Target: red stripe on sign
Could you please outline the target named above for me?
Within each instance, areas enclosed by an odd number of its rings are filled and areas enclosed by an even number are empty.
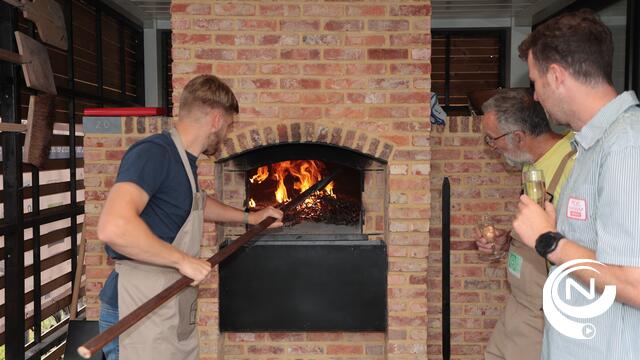
[[[85,116],[161,116],[165,115],[165,108],[155,107],[129,107],[125,108],[85,108],[83,114]]]

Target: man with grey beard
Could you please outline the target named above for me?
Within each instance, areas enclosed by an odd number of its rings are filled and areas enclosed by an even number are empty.
[[[532,92],[528,89],[503,89],[482,105],[484,116],[481,121],[485,143],[495,151],[501,154],[507,164],[525,170],[533,165],[544,172],[548,193],[547,198],[551,201],[558,199],[560,189],[568,177],[573,165],[573,151],[570,144],[573,134],[562,136],[552,131],[544,111],[540,104],[534,100]],[[536,360],[540,359],[544,320],[542,310],[542,289],[547,276],[546,262],[535,251],[522,243],[514,232],[496,229],[495,243],[489,243],[478,231],[476,240],[479,250],[484,253],[507,253],[507,277],[511,290],[505,309],[495,328],[485,352],[485,359],[492,360],[501,359]]]

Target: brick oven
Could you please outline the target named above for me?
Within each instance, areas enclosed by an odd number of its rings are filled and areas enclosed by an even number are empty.
[[[279,143],[262,141],[259,129],[250,130],[256,146],[217,160],[216,177],[221,179],[216,192],[229,204],[248,209],[282,205],[326,176],[338,173],[326,188],[313,194],[293,211],[285,214],[284,228],[269,230],[254,242],[220,265],[220,330],[225,331],[385,331],[387,326],[387,246],[384,240],[386,220],[385,204],[387,191],[387,160],[393,148],[390,144],[379,145],[378,140],[369,141],[369,153],[356,143],[356,131],[347,132],[344,140],[336,128],[334,139],[317,139],[325,129],[309,127],[303,140],[299,123],[291,124],[293,142]],[[243,227],[218,226],[218,241],[224,245],[245,231]],[[235,147],[229,139],[226,150],[234,151]]]

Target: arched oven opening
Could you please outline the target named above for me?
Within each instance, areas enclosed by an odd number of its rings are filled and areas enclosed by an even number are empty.
[[[352,150],[332,145],[307,143],[303,144],[285,144],[258,148],[219,161],[216,171],[220,172],[219,195],[225,202],[239,205],[251,210],[284,204],[315,183],[339,169],[339,174],[326,188],[311,195],[307,200],[285,216],[283,228],[267,230],[249,246],[243,248],[220,264],[220,331],[386,331],[387,306],[387,251],[384,235],[385,226],[386,162]],[[244,232],[246,228],[220,227],[217,234],[224,247],[237,235]]]

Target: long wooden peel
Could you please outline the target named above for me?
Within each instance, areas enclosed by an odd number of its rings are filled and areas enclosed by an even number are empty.
[[[161,305],[186,288],[194,281],[190,278],[183,276],[168,287],[153,297],[116,323],[105,331],[96,336],[77,349],[79,355],[85,359],[89,359],[92,355]],[[268,217],[256,225],[250,228],[247,232],[240,236],[229,245],[215,254],[207,260],[213,267],[232,254],[242,246],[246,244],[254,237],[267,228],[277,220],[273,217]],[[283,212],[294,210],[296,206],[303,202],[309,195],[323,188],[331,182],[340,172],[340,169],[329,176],[315,184],[308,189],[280,208]]]
[[[25,139],[23,161],[31,164],[41,169],[49,157],[53,132],[55,117],[55,102],[56,96],[48,94],[39,94],[30,96],[27,121],[27,129]],[[70,152],[75,150],[70,149]]]
[[[0,122],[0,132],[15,132],[26,133],[24,147],[23,162],[32,164],[41,169],[49,156],[53,136],[53,132],[55,117],[55,102],[56,96],[48,94],[30,95],[27,120],[27,124],[9,123],[4,123]]]
[[[14,31],[19,53],[15,53],[5,50],[0,50],[0,60],[2,60],[17,64],[21,64],[26,85],[31,88],[53,95],[57,94],[53,73],[49,57],[47,48],[39,42],[28,36],[18,31]]]
[[[81,236],[80,243],[78,247],[78,258],[74,282],[72,292],[72,298],[70,306],[70,320],[75,320],[77,316],[77,310],[79,295],[80,292],[82,275],[84,267],[84,263],[86,246],[86,240],[84,228],[84,222],[80,228]]]
[[[68,50],[68,45],[64,15],[61,6],[54,0],[5,0],[3,1],[22,10],[25,18],[34,22],[38,30],[39,36],[42,41],[46,43],[57,47],[63,50]]]

